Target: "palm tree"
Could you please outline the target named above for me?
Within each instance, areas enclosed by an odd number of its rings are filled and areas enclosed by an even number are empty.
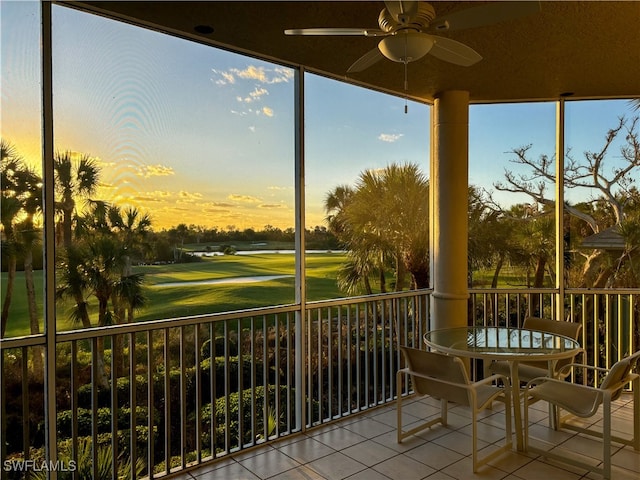
[[[355,188],[340,186],[326,196],[325,207],[329,227],[349,252],[350,261],[341,274],[342,282],[352,290],[355,283],[362,282],[368,290],[368,278],[375,270],[380,273],[381,290],[385,290],[385,274],[391,263],[395,278],[395,290],[401,290],[407,286],[407,272],[411,275],[412,288],[423,288],[429,285],[428,234],[428,182],[415,164],[402,165],[392,164],[379,171],[366,171],[361,173]]]
[[[30,320],[30,333],[35,334],[39,333],[39,319],[37,311],[33,273],[33,250],[37,244],[40,234],[34,224],[34,217],[42,207],[42,183],[40,177],[26,165],[13,146],[3,140],[0,143],[1,179],[2,193],[1,222],[5,238],[5,250],[7,257],[8,271],[7,286],[2,311],[0,334],[5,336],[15,280],[18,254],[23,255],[28,308]]]
[[[344,213],[349,202],[355,191],[350,187],[346,185],[339,185],[325,196],[325,211],[328,215],[324,218],[330,229],[340,240],[344,231],[348,226],[344,217]],[[346,233],[345,237],[349,237]]]
[[[384,261],[384,252],[377,237],[359,229],[357,225],[350,222],[347,218],[347,211],[351,204],[356,191],[347,185],[339,185],[325,196],[325,211],[327,215],[325,219],[329,229],[347,251],[349,259],[339,270],[337,278],[339,288],[350,295],[356,295],[362,292],[362,287],[365,294],[372,294],[373,290],[369,279],[375,272],[379,272],[380,288],[382,292],[386,292],[386,283]]]
[[[129,208],[123,212],[119,207],[96,201],[91,201],[91,209],[76,217],[75,240],[73,244],[66,248],[59,271],[59,286],[58,293],[60,297],[71,297],[77,301],[72,314],[73,319],[81,321],[84,326],[92,326],[88,315],[86,298],[92,296],[96,298],[98,305],[98,326],[129,322],[133,321],[134,311],[144,305],[145,299],[142,290],[143,274],[133,274],[132,269],[132,256],[141,255],[144,251],[151,221],[148,215],[141,215],[137,209]],[[114,358],[119,359],[115,364],[120,372],[124,366],[123,345],[123,338],[113,339]],[[102,344],[99,344],[99,361],[102,361]],[[104,371],[102,363],[99,367],[100,372]]]
[[[123,271],[123,278],[132,275],[132,255],[143,256],[151,249],[148,239],[152,223],[150,216],[147,214],[141,214],[137,208],[130,207],[123,211],[118,206],[111,206],[108,211],[109,223],[112,229],[115,230],[128,253],[125,257],[125,267]]]
[[[67,247],[58,257],[58,263],[56,267],[57,279],[56,297],[60,299],[65,298],[70,298],[75,302],[70,314],[73,325],[80,325],[85,328],[92,327],[89,315],[87,297],[89,293],[89,286],[82,267],[87,258],[88,252],[85,245],[80,241]]]
[[[6,196],[3,190],[0,206],[1,212],[1,223],[3,228],[4,238],[2,249],[3,256],[6,256],[7,272],[7,278],[5,295],[3,299],[0,328],[0,337],[4,337],[8,320],[10,307],[12,300],[17,267],[17,253],[18,247],[14,229],[14,220],[21,210],[21,203],[17,198]]]
[[[428,182],[415,164],[398,165],[392,164],[379,171],[366,171],[361,174],[355,193],[346,211],[346,219],[354,230],[358,230],[361,237],[365,238],[369,235],[376,236],[382,259],[393,259],[395,274],[395,290],[401,290],[406,287],[406,272],[411,275],[413,287],[422,288],[427,287],[429,282],[428,239],[429,197]]]
[[[13,179],[13,172],[19,168],[16,151],[7,141],[0,140],[0,184],[2,189],[1,193],[0,214],[0,220],[3,230],[4,238],[2,252],[6,259],[8,275],[5,296],[3,301],[0,328],[0,337],[5,335],[15,280],[17,264],[17,243],[14,228],[14,222],[22,208],[20,200],[16,197]]]
[[[72,241],[73,216],[76,206],[76,198],[87,197],[95,193],[98,185],[100,169],[92,158],[86,154],[81,156],[78,160],[74,160],[71,152],[67,151],[63,153],[57,153],[54,159],[54,165],[56,185],[58,196],[57,207],[62,213],[63,244],[68,247]]]

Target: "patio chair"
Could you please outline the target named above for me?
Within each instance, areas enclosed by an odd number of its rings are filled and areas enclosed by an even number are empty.
[[[569,373],[563,374],[559,373],[564,366],[573,362],[575,357],[552,362],[550,366],[548,361],[534,361],[522,362],[518,364],[518,373],[520,381],[525,383],[536,377],[549,376],[556,378],[565,378]],[[583,326],[579,323],[563,321],[558,321],[550,319],[533,317],[526,317],[523,323],[523,328],[558,334],[577,340]],[[506,376],[510,376],[510,366],[508,361],[493,361],[487,367],[486,374],[500,374]]]
[[[400,444],[403,439],[438,423],[447,426],[448,401],[469,407],[472,415],[472,451],[473,471],[476,472],[479,467],[511,448],[512,444],[510,391],[508,387],[504,389],[491,385],[494,381],[505,378],[498,374],[474,383],[470,382],[464,363],[458,357],[406,347],[400,347],[406,362],[406,367],[397,371],[397,440]],[[477,414],[491,405],[492,400],[499,398],[505,403],[506,432],[504,445],[483,458],[479,458],[477,450]],[[418,395],[428,395],[441,400],[441,415],[405,432],[402,428],[402,377],[405,373],[410,375],[413,388]]]
[[[524,443],[525,451],[529,451],[601,474],[606,480],[611,478],[611,441],[627,445],[631,445],[636,451],[640,451],[640,376],[638,372],[640,360],[640,351],[613,364],[609,370],[587,365],[575,364],[566,365],[565,369],[581,368],[585,369],[584,374],[589,370],[594,371],[597,385],[597,377],[607,371],[598,388],[547,377],[534,378],[527,385],[524,403]],[[558,417],[558,427],[601,438],[603,447],[603,464],[602,468],[556,452],[552,452],[529,445],[529,435],[528,412],[531,402],[544,399],[559,410],[566,410],[570,415]],[[624,387],[631,382],[633,391],[633,437],[629,439],[616,436],[611,433],[612,402],[620,397]],[[603,425],[601,431],[569,423],[566,421],[572,417],[590,418],[599,411],[601,405]]]

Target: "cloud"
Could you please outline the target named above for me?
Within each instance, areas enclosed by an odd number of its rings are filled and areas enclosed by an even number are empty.
[[[277,73],[277,76],[274,76],[271,83],[277,83],[288,82],[294,78],[294,70],[284,67],[276,67],[273,71]]]
[[[247,195],[235,194],[231,194],[227,197],[231,200],[240,202],[253,203],[259,202],[260,200],[259,198]]]
[[[234,84],[235,82],[235,77],[232,72],[219,71],[214,69],[212,69],[213,73],[220,76],[218,77],[220,78],[215,78],[213,79],[214,83],[218,84],[219,85]]]
[[[285,205],[281,204],[261,204],[257,207],[265,209],[274,209],[285,208]]]
[[[252,65],[250,65],[243,70],[233,68],[228,71],[239,78],[250,80],[254,80],[264,84],[274,84],[288,82],[295,76],[293,70],[282,67],[277,67],[273,69],[267,69],[264,67],[259,67]]]
[[[210,202],[205,205],[209,207],[224,208],[234,208],[237,206],[236,205],[232,203],[222,202]]]
[[[204,207],[202,210],[203,213],[209,213],[207,214],[216,213],[214,214],[230,213],[230,210],[226,208],[214,207]]]
[[[175,174],[174,169],[171,167],[161,165],[143,165],[137,168],[136,175],[146,178],[154,176],[170,176]]]
[[[255,87],[254,90],[248,95],[254,100],[259,99],[261,96],[269,94],[268,90],[262,87],[258,88],[259,87]]]
[[[236,84],[238,79],[245,80],[256,81],[262,84],[276,84],[290,81],[294,76],[293,70],[282,67],[277,67],[273,69],[268,69],[262,66],[249,65],[245,69],[231,68],[225,71],[212,69],[213,76],[211,80],[218,85],[225,85]]]
[[[263,85],[273,85],[288,82],[294,78],[294,70],[284,67],[267,68],[262,66],[250,65],[243,69],[231,68],[225,71],[212,69],[213,74],[212,81],[219,86],[235,85],[237,89],[242,89],[248,93],[236,94],[236,102],[246,104],[261,101],[265,95],[269,95],[269,90]],[[261,114],[267,117],[274,117],[274,109],[265,106],[261,109],[254,110],[255,114]],[[252,111],[252,110],[244,111],[241,109],[231,111],[232,114],[243,116]]]
[[[196,201],[201,200],[203,196],[202,195],[201,193],[193,193],[184,191],[180,191],[178,194],[179,199],[177,200],[180,202],[192,202]]]
[[[163,202],[168,200],[172,195],[170,192],[157,190],[156,191],[146,192],[140,194],[134,197],[135,200],[146,202]]]
[[[223,213],[230,213],[232,209],[236,208],[236,205],[231,203],[221,202],[208,202],[202,205],[202,212],[207,213],[214,213],[218,214]]]
[[[269,94],[268,90],[262,87],[255,87],[254,90],[249,93],[247,97],[236,96],[236,99],[238,102],[249,103],[260,100],[261,97]]]
[[[399,140],[403,135],[404,134],[391,134],[381,133],[378,137],[378,139],[384,142],[391,143],[393,143]]]

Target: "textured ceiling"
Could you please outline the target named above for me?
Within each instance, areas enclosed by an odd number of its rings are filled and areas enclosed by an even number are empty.
[[[453,89],[470,91],[471,102],[481,102],[554,99],[569,91],[576,98],[615,97],[640,97],[640,1],[606,2],[542,1],[539,13],[489,26],[449,32],[442,35],[467,44],[483,56],[483,60],[470,67],[456,66],[430,56],[409,64],[408,75],[409,95],[430,102],[439,92]],[[282,34],[286,28],[333,27],[377,28],[377,18],[384,2],[301,2],[185,1],[135,2],[119,1],[115,2],[81,2],[97,11],[138,22],[212,44],[231,47],[293,65],[303,65],[312,70],[347,79],[346,71],[354,61],[377,45],[379,38],[357,37],[293,37]],[[348,75],[349,80],[383,90],[404,94],[404,71],[402,65],[384,59],[363,72]],[[431,2],[438,15],[483,4],[488,2],[436,2]],[[193,28],[198,25],[210,25],[214,30],[212,34],[200,35]]]

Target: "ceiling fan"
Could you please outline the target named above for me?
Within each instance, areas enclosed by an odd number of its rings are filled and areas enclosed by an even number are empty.
[[[385,5],[378,17],[378,29],[358,28],[309,28],[284,30],[286,35],[347,36],[383,37],[377,47],[363,55],[348,68],[348,73],[363,71],[385,57],[395,62],[407,64],[430,54],[440,59],[457,65],[468,66],[475,64],[482,59],[481,55],[467,45],[446,37],[432,34],[432,32],[444,32],[488,25],[534,13],[540,10],[539,1],[519,1],[507,2],[501,1],[461,10],[437,18],[432,4],[420,1],[384,1]]]

